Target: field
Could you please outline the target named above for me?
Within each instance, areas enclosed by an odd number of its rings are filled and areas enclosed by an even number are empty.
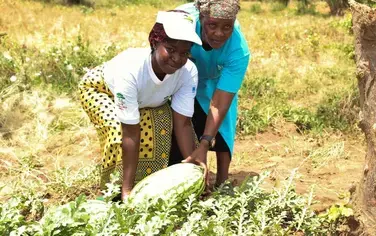
[[[308,205],[317,213],[325,213],[329,209],[337,209],[335,223],[341,223],[340,217],[347,215],[351,187],[360,179],[365,153],[364,138],[357,126],[359,111],[359,99],[355,73],[353,38],[351,30],[351,16],[348,12],[343,16],[330,16],[326,2],[315,1],[306,6],[293,1],[286,7],[276,2],[242,1],[242,9],[238,17],[252,53],[246,77],[240,92],[238,132],[232,164],[230,181],[235,185],[241,184],[245,177],[269,173],[261,186],[268,192],[288,187],[311,200]],[[148,33],[153,24],[157,11],[173,8],[184,2],[172,1],[150,1],[140,4],[127,4],[116,2],[99,2],[95,5],[67,6],[39,1],[0,0],[0,171],[0,199],[4,204],[13,196],[22,196],[31,201],[42,201],[44,209],[72,201],[81,194],[85,194],[87,199],[94,199],[99,192],[97,166],[100,156],[99,143],[94,129],[80,106],[76,91],[77,82],[87,69],[97,65],[129,47],[148,47]],[[209,162],[211,171],[215,174],[215,159],[211,154]],[[25,220],[37,220],[40,215],[22,214],[27,216]],[[5,224],[3,209],[0,225]]]

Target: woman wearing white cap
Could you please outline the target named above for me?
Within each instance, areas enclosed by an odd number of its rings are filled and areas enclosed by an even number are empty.
[[[101,189],[105,188],[105,184],[109,182],[110,174],[116,171],[120,173],[119,181],[122,185],[121,199],[124,199],[132,189],[135,182],[160,169],[168,166],[172,132],[173,128],[181,151],[184,156],[189,156],[194,147],[192,128],[190,119],[193,114],[197,83],[197,70],[195,65],[188,59],[191,47],[194,43],[201,46],[201,40],[195,32],[195,24],[190,15],[182,12],[158,12],[157,20],[149,35],[151,49],[137,48],[128,49],[112,59],[88,72],[83,78],[79,85],[80,96],[82,105],[96,129],[99,137],[103,159],[101,165]],[[167,102],[171,96],[171,105]]]

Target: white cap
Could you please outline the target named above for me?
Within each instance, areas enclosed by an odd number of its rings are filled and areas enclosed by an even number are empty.
[[[158,11],[157,18],[156,22],[162,24],[166,33],[169,38],[179,40],[189,41],[197,44],[202,46],[202,41],[195,31],[196,23],[191,15],[187,13],[177,12],[170,12]]]

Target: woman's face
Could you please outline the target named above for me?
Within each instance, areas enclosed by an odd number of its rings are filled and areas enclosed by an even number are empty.
[[[159,43],[155,45],[155,49],[152,55],[152,61],[153,69],[156,74],[173,74],[177,70],[184,66],[187,60],[190,55],[190,51],[192,44],[191,42],[178,40],[167,40],[169,41]]]
[[[213,18],[209,16],[200,15],[200,19],[202,27],[202,41],[205,43],[209,44],[212,48],[217,49],[223,46],[226,41],[231,35],[232,34],[234,25],[235,19],[223,19]]]

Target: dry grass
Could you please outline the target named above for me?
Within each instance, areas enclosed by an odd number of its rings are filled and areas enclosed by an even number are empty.
[[[86,179],[91,183],[88,185],[76,186],[75,182],[83,175],[89,178],[91,169],[95,167],[100,154],[96,134],[86,115],[74,101],[63,95],[56,97],[45,91],[34,90],[30,92],[15,93],[2,102],[2,113],[0,117],[3,128],[0,133],[0,154],[1,158],[0,167],[1,171],[0,180],[0,186],[7,186],[0,191],[3,197],[24,189],[32,189],[53,195],[62,195],[70,199],[76,195],[69,196],[74,188],[82,190],[96,188],[97,184],[96,179]]]
[[[154,23],[157,9],[150,6],[127,6],[123,8],[99,9],[89,13],[84,13],[83,9],[79,7],[70,7],[55,5],[48,5],[37,2],[29,1],[1,0],[0,5],[1,12],[7,12],[0,17],[0,32],[6,32],[9,36],[27,46],[37,47],[41,50],[52,46],[68,44],[70,40],[77,38],[80,35],[94,43],[95,46],[101,47],[115,42],[124,47],[136,47],[148,45],[147,37],[149,31]]]

